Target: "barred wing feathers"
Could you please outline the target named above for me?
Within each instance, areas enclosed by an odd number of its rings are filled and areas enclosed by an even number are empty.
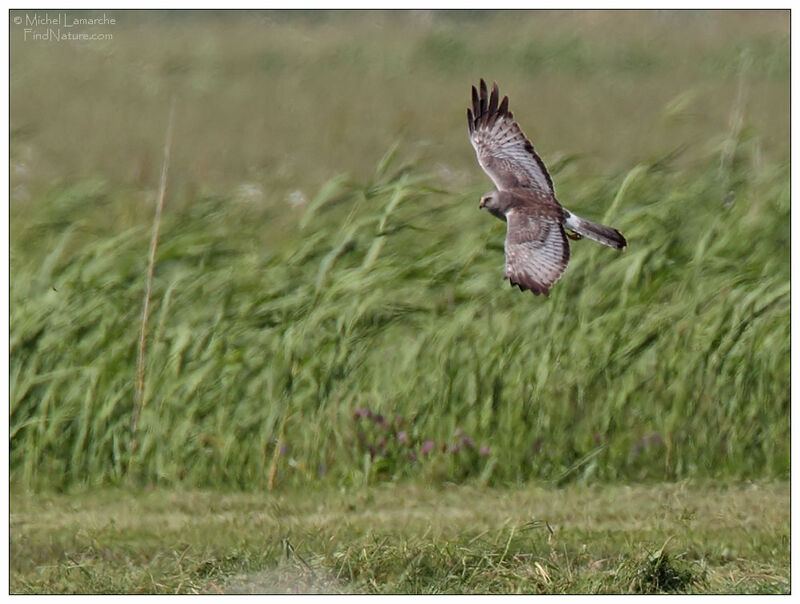
[[[498,85],[494,83],[490,96],[485,81],[480,79],[480,93],[473,85],[472,90],[472,108],[467,110],[469,134],[471,142],[476,151],[479,163],[495,184],[499,191],[514,188],[525,188],[534,189],[542,194],[555,196],[551,178],[542,160],[536,153],[532,145],[513,119],[513,115],[508,109],[508,96],[499,101]]]
[[[512,286],[516,285],[522,290],[529,290],[536,294],[549,295],[549,290],[565,271],[570,257],[569,245],[560,218],[553,212],[539,212],[531,208],[522,207],[511,210],[507,215],[507,232],[505,244],[505,274]]]

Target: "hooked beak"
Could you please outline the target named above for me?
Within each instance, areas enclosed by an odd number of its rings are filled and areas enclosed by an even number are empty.
[[[479,209],[483,209],[485,205],[486,201],[486,198],[482,198],[480,201],[479,205]]]

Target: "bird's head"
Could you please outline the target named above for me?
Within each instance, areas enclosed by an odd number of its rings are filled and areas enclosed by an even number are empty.
[[[478,208],[487,210],[498,218],[505,220],[505,208],[503,205],[503,195],[498,191],[492,191],[482,196]]]

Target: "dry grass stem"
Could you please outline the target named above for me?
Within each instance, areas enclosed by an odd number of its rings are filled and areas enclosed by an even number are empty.
[[[168,170],[174,120],[175,99],[174,96],[171,102],[164,148],[164,155],[162,167],[160,187],[156,205],[146,278],[141,327],[139,341],[136,380],[136,401],[132,425],[132,439],[133,449],[136,445],[136,436],[140,414],[145,402],[144,393],[146,357],[146,342],[147,326],[149,317],[153,275],[159,238],[160,227],[166,191]]]

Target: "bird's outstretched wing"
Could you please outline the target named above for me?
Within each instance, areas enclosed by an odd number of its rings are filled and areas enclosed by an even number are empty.
[[[477,153],[479,163],[495,184],[499,191],[514,188],[525,188],[534,189],[543,194],[554,196],[553,184],[544,164],[513,118],[513,114],[508,111],[508,96],[499,101],[499,89],[495,82],[489,96],[485,81],[480,79],[480,93],[473,85],[472,90],[472,108],[467,110],[468,123],[470,140]]]
[[[522,290],[530,290],[535,294],[549,295],[550,287],[559,279],[566,269],[570,255],[569,245],[560,219],[553,212],[540,212],[535,209],[522,207],[507,212],[507,233],[505,243],[505,277],[509,279],[512,286],[516,285]]]

